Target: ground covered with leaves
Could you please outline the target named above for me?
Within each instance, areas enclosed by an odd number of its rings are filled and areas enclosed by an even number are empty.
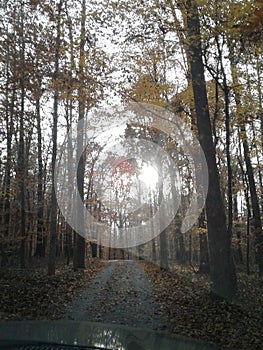
[[[168,330],[168,324],[166,314],[155,300],[154,291],[154,287],[140,267],[134,260],[115,260],[109,261],[101,273],[81,291],[80,295],[74,300],[66,314],[62,316],[62,319],[81,321],[102,322],[106,324],[119,324],[132,327],[145,328],[152,330]]]
[[[4,268],[0,270],[0,320],[20,320],[54,319],[58,318],[61,314],[68,306],[83,286],[88,284],[90,280],[94,278],[103,268],[105,263],[98,259],[91,259],[87,262],[85,270],[74,272],[71,265],[59,264],[55,276],[48,276],[46,268],[42,267],[45,262],[39,264],[36,261],[32,262],[31,267],[22,270],[14,268]]]
[[[145,316],[156,313],[158,317],[158,310],[162,310],[165,319],[167,331],[203,340],[217,344],[226,349],[262,349],[263,339],[263,281],[258,279],[255,275],[238,274],[238,295],[233,301],[227,301],[217,300],[210,295],[208,277],[194,273],[189,269],[175,266],[172,271],[161,271],[157,265],[145,262],[140,262],[140,267],[146,273],[138,272],[138,265],[134,264],[127,266],[116,262],[114,266],[97,259],[90,259],[85,270],[73,273],[72,266],[58,265],[56,276],[48,277],[44,261],[43,266],[32,263],[31,267],[23,270],[13,268],[0,270],[0,320],[17,320],[58,319],[66,315],[70,307],[81,298],[79,305],[83,305],[83,315],[90,314],[88,307],[89,301],[94,312],[94,321],[119,323],[121,313],[123,313],[123,324],[126,324],[130,304],[133,316],[140,317],[143,311]],[[71,316],[82,316],[78,305]],[[91,288],[94,283],[94,301],[88,299],[92,297]],[[135,312],[134,305],[138,305],[138,316]],[[147,303],[150,312],[146,313],[145,309]],[[150,323],[142,317],[143,323]],[[143,297],[147,293],[146,304]],[[148,299],[151,293],[153,300]],[[144,287],[150,283],[150,288]],[[114,320],[114,311],[117,316]],[[130,323],[134,320],[130,317]],[[136,318],[135,324],[139,323]]]
[[[238,274],[238,294],[235,300],[228,302],[220,300],[216,300],[209,294],[209,283],[206,277],[196,274],[186,268],[183,272],[179,266],[172,271],[160,271],[159,267],[155,265],[142,262],[141,266],[155,286],[155,295],[157,300],[166,310],[168,315],[171,328],[174,333],[180,334],[196,338],[215,343],[227,349],[263,349],[263,302],[262,281],[258,280],[255,276],[248,276],[244,274]]]

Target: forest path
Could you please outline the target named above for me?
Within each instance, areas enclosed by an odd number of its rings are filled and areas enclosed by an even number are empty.
[[[121,324],[129,326],[143,327],[154,330],[166,330],[167,318],[164,312],[156,302],[153,291],[154,289],[151,283],[136,261],[128,260],[111,260],[97,277],[93,279],[89,285],[83,289],[80,294],[72,303],[66,314],[61,317],[64,319],[70,319],[80,321],[86,321]]]

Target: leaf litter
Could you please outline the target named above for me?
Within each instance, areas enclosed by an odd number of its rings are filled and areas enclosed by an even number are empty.
[[[22,320],[57,319],[78,293],[80,289],[98,274],[106,264],[98,259],[88,261],[87,269],[74,272],[71,265],[67,266],[59,266],[55,276],[48,276],[45,268],[17,269],[10,269],[6,268],[0,270],[0,282],[1,286],[0,293],[0,320]]]
[[[226,349],[263,349],[263,334],[262,330],[263,322],[263,297],[261,281],[255,276],[248,276],[244,274],[238,274],[238,294],[235,299],[228,301],[221,300],[212,296],[209,290],[209,282],[207,277],[188,271],[180,272],[180,268],[176,268],[171,271],[164,271],[160,270],[159,266],[146,262],[141,262],[140,264],[150,280],[154,282],[155,290],[155,297],[167,312],[170,326],[173,333],[179,334],[195,338],[214,343]]]
[[[146,262],[139,262],[140,266],[151,284],[151,292],[154,298],[154,313],[167,315],[167,325],[166,329],[170,332],[204,340],[221,346],[226,349],[262,349],[263,339],[263,304],[262,281],[253,275],[238,274],[238,295],[234,300],[230,301],[219,300],[211,297],[208,278],[186,269],[182,272],[178,266],[171,271],[163,271],[156,265]],[[74,300],[92,283],[99,284],[96,280],[104,270],[106,263],[98,259],[91,259],[85,270],[74,272],[71,266],[60,266],[57,270],[56,275],[52,277],[46,275],[46,269],[42,268],[28,269],[0,269],[0,320],[16,320],[59,319],[68,309]],[[141,292],[131,287],[131,280],[123,266],[119,265],[102,288],[98,288],[97,295],[99,308],[93,308],[95,321],[104,321],[105,315],[113,314],[115,309],[121,306],[119,312],[129,312],[133,313],[137,310],[139,316],[143,306],[144,301],[139,299]],[[125,324],[126,320],[124,315],[121,323]],[[118,319],[112,319],[112,323],[118,323]],[[130,299],[130,304],[125,302]]]

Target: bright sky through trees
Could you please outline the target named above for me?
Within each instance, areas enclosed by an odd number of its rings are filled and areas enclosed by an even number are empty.
[[[154,168],[153,166],[144,164],[141,170],[139,177],[139,179],[143,181],[149,188],[155,188],[158,181],[158,173]]]

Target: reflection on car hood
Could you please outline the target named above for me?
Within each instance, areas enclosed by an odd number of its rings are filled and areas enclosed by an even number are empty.
[[[190,350],[194,349],[201,350],[220,349],[218,347],[192,339],[163,332],[156,332],[145,329],[140,329],[118,325],[88,322],[66,321],[14,321],[10,322],[0,322],[0,340],[10,341],[27,341],[73,345],[88,346],[94,346],[108,349],[119,350]]]

